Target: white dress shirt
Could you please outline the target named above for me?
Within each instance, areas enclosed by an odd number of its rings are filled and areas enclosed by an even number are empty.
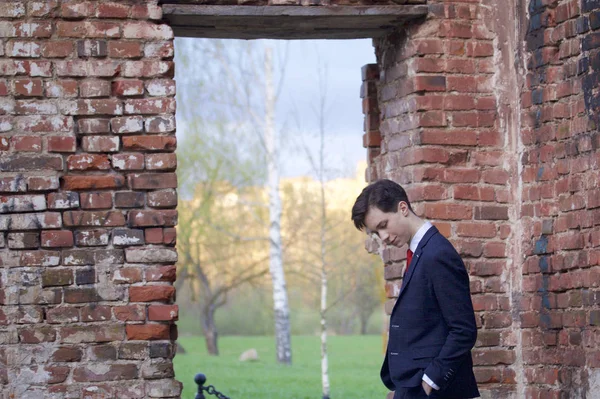
[[[415,253],[417,249],[420,242],[427,232],[433,226],[430,222],[426,221],[418,230],[415,235],[411,239],[409,247],[412,252]],[[439,390],[440,389],[425,373],[422,378],[423,382],[424,381],[435,390]]]

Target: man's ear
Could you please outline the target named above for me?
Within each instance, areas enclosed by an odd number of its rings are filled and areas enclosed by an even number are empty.
[[[406,202],[405,201],[401,201],[398,203],[398,207],[397,211],[399,214],[400,212],[402,216],[407,216],[408,214],[408,206]]]

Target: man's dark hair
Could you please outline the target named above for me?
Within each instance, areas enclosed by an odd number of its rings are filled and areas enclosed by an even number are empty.
[[[358,196],[352,209],[352,219],[357,229],[362,231],[365,227],[365,218],[367,213],[371,207],[375,207],[384,212],[397,212],[399,202],[403,201],[407,203],[409,209],[412,213],[412,209],[405,190],[399,184],[387,179],[381,179],[365,187],[359,196]]]

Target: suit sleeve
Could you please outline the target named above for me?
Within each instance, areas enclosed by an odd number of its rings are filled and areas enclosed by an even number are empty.
[[[424,373],[443,390],[451,383],[454,375],[461,365],[470,355],[470,351],[475,344],[477,336],[477,329],[469,286],[469,277],[461,258],[451,244],[447,243],[436,253],[434,261],[434,272],[430,274],[435,296],[443,317],[449,328],[449,333],[439,354],[425,370]]]

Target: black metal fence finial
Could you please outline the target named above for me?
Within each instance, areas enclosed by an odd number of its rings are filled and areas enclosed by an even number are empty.
[[[230,398],[221,393],[214,388],[214,386],[210,385],[206,387],[202,386],[206,383],[206,376],[201,373],[195,375],[194,379],[198,387],[198,391],[194,399],[206,399],[203,392],[206,391],[209,395],[213,395],[220,399],[230,399]]]

